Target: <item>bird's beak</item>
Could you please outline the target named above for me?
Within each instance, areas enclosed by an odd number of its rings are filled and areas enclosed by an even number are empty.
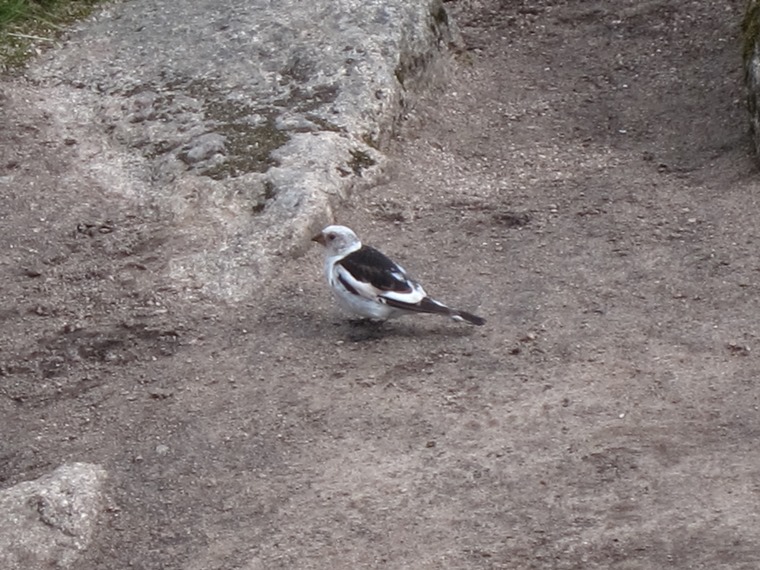
[[[313,237],[312,237],[311,241],[313,241],[318,243],[324,246],[325,244],[325,239],[323,233],[320,232]]]

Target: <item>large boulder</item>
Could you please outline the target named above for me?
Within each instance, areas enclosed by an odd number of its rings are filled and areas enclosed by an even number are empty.
[[[59,138],[74,141],[81,160],[77,179],[94,181],[105,194],[157,210],[160,218],[169,219],[183,245],[168,263],[173,282],[233,300],[250,296],[269,272],[273,257],[300,252],[316,230],[332,218],[332,208],[353,190],[373,184],[382,170],[382,150],[417,87],[439,77],[449,45],[459,41],[440,0],[281,0],[135,0],[110,5],[74,32],[69,43],[30,68],[27,75],[43,93]]]
[[[102,488],[106,473],[100,466],[82,463],[62,465],[53,472],[33,481],[20,483],[10,488],[0,491],[0,567],[4,570],[32,570],[54,568],[74,568],[83,551],[88,547],[104,501]]]

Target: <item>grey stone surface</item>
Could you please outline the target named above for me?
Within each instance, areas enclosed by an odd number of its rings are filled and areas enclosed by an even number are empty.
[[[747,101],[750,121],[756,153],[760,156],[760,1],[752,0],[748,3],[744,19],[742,33],[743,50],[745,73],[745,80],[747,87]]]
[[[102,487],[106,474],[100,466],[82,463],[74,463],[61,466],[50,474],[33,481],[20,483],[10,488],[0,491],[0,567],[4,570],[31,570],[53,568],[72,568],[89,544],[102,506]]]
[[[301,1],[133,0],[109,6],[74,33],[66,46],[30,69],[27,76],[42,90],[64,132],[79,144],[81,158],[106,192],[155,209],[167,216],[194,247],[184,247],[169,263],[171,278],[180,285],[234,300],[246,299],[271,269],[277,255],[300,253],[315,230],[331,219],[331,207],[357,189],[371,185],[383,171],[382,149],[418,85],[435,80],[445,69],[445,55],[450,45],[459,41],[440,0],[323,0]]]

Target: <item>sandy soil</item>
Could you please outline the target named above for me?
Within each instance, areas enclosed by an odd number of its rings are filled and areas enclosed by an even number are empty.
[[[467,43],[447,89],[429,94],[408,119],[390,151],[394,159],[386,183],[357,197],[337,218],[399,260],[438,298],[489,318],[480,329],[429,316],[392,322],[380,330],[353,327],[335,310],[322,279],[319,248],[299,260],[282,259],[282,274],[245,305],[228,306],[172,286],[161,254],[176,238],[164,219],[88,191],[85,180],[76,195],[57,192],[61,161],[72,143],[51,137],[45,116],[5,117],[0,168],[2,328],[0,348],[0,484],[7,486],[75,460],[101,463],[109,472],[110,507],[80,568],[207,569],[337,568],[492,569],[755,569],[760,567],[758,341],[760,335],[758,174],[746,125],[738,33],[742,1],[477,1],[451,3]],[[21,192],[11,182],[20,171],[36,173],[37,183]]]

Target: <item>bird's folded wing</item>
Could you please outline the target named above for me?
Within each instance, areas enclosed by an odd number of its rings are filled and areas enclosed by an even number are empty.
[[[404,269],[377,250],[368,246],[363,246],[358,250],[347,255],[335,263],[336,267],[344,278],[349,278],[353,281],[368,286],[379,292],[390,291],[402,293],[413,291],[415,283],[407,277]]]
[[[376,287],[371,283],[358,279],[341,264],[336,264],[334,269],[337,275],[337,279],[343,286],[349,292],[364,298],[371,300],[377,300],[378,296],[382,291]]]

